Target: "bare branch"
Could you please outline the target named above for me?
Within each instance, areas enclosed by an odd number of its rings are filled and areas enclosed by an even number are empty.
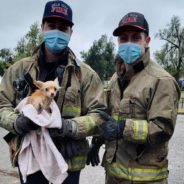
[[[171,41],[169,39],[165,38],[162,37],[162,40],[164,40],[168,42],[174,46],[179,49],[179,46]]]

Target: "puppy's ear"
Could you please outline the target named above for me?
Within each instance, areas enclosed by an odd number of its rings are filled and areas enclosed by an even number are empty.
[[[34,80],[33,82],[37,88],[38,87],[40,90],[42,88],[43,84],[43,82],[38,80]]]

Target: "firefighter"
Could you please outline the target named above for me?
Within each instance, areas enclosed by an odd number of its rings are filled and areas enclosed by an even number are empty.
[[[22,59],[11,66],[5,73],[1,82],[0,89],[0,126],[9,131],[10,132],[5,138],[10,146],[11,159],[14,167],[19,165],[17,163],[18,154],[21,148],[22,139],[26,133],[39,129],[40,127],[26,117],[14,111],[14,109],[20,101],[34,91],[34,86],[32,82],[33,79],[44,81],[53,80],[58,77],[61,88],[57,97],[56,101],[61,112],[62,118],[62,129],[49,129],[49,133],[58,149],[62,154],[68,164],[68,176],[64,184],[78,184],[79,180],[80,172],[85,166],[88,148],[88,142],[86,139],[87,136],[93,135],[98,124],[101,122],[99,112],[103,111],[107,108],[104,104],[103,89],[102,83],[96,72],[91,69],[88,65],[83,62],[80,62],[72,51],[68,46],[73,31],[72,28],[74,24],[72,20],[72,10],[70,6],[64,2],[59,0],[48,1],[45,6],[42,20],[43,42],[35,51],[32,56]],[[28,176],[26,184],[47,184],[49,183],[44,176],[41,171],[39,171]],[[21,183],[23,182],[20,173]]]
[[[168,150],[168,144],[170,139],[173,134],[176,122],[178,101],[180,96],[180,90],[174,78],[162,68],[150,59],[150,53],[149,46],[150,40],[148,23],[143,14],[136,12],[130,12],[123,17],[120,21],[118,26],[112,34],[118,38],[118,56],[116,59],[116,73],[112,76],[109,87],[108,104],[108,108],[110,116],[103,114],[102,115],[106,120],[100,125],[104,133],[103,139],[106,141],[106,149],[103,160],[103,165],[106,171],[106,184],[134,184],[138,183],[145,184],[166,184],[168,176],[168,162],[167,158]],[[98,157],[99,148],[103,141],[94,137],[88,155],[88,164],[98,165],[99,162]]]

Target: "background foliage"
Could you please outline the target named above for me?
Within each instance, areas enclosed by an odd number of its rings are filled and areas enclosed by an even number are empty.
[[[178,80],[179,78],[184,77],[184,28],[181,24],[180,18],[174,15],[171,19],[170,23],[168,23],[164,29],[159,30],[155,37],[159,39],[164,41],[164,43],[160,50],[156,51],[154,54],[156,61]],[[102,80],[107,80],[111,77],[114,72],[115,47],[115,45],[112,40],[112,38],[108,38],[104,33],[99,39],[94,41],[92,45],[88,51],[82,51],[81,54],[82,59],[94,69],[99,75]],[[22,58],[30,56],[35,48],[42,42],[42,32],[37,22],[35,22],[30,26],[30,30],[19,40],[16,46],[13,50],[9,48],[2,48],[0,51],[0,76],[2,76],[8,67],[18,60]]]
[[[165,41],[165,43],[162,47],[161,50],[155,52],[155,57],[158,63],[162,65],[166,70],[178,80],[180,77],[184,76],[184,27],[181,26],[181,23],[179,17],[175,16],[173,16],[170,23],[167,25],[165,29],[159,31],[155,36],[161,40]]]

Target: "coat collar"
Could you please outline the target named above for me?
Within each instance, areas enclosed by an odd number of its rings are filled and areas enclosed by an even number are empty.
[[[120,64],[119,66],[116,62],[116,68],[117,72],[116,70],[118,76],[120,79],[121,80],[129,80],[137,73],[143,70],[148,64],[150,60],[150,53],[149,48],[148,48],[143,56],[133,65],[128,65],[127,64],[125,73],[122,73],[120,66]]]
[[[68,47],[66,49],[67,55],[67,59],[66,57],[67,63],[66,67],[67,66],[68,67],[73,66],[73,67],[77,66],[80,67],[80,62],[76,57],[72,50]],[[44,43],[43,43],[39,46],[38,47],[35,52],[34,51],[32,58],[33,56],[34,64],[37,65],[38,65],[38,59],[39,61],[40,57],[44,57],[44,50],[43,52],[44,47]]]

